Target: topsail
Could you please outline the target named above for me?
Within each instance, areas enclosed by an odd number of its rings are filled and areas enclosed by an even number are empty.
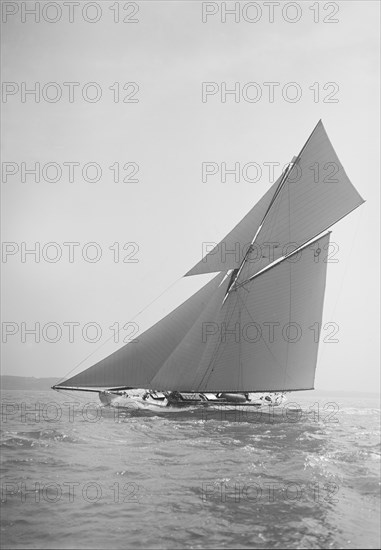
[[[326,230],[339,220],[363,203],[364,201],[350,181],[339,160],[320,120],[306,143],[284,178],[279,178],[257,204],[233,230],[206,256],[185,275],[192,275],[216,271],[221,271],[239,267],[251,244],[252,248],[247,257],[245,268],[241,271],[240,280],[245,280],[279,258],[293,251]],[[237,254],[230,252],[239,250]]]
[[[249,212],[220,243],[213,248],[202,260],[186,273],[186,276],[222,271],[226,271],[239,267],[251,242],[261,223],[270,205],[276,191],[281,181],[280,177],[265,194],[260,200]]]

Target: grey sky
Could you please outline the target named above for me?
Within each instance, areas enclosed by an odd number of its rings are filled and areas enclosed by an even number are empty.
[[[57,23],[35,22],[30,15],[22,23],[21,3],[3,2],[20,8],[2,24],[3,57],[2,80],[10,83],[57,83],[64,96],[54,104],[28,96],[23,104],[20,91],[3,101],[2,161],[30,164],[56,162],[98,163],[103,171],[99,182],[84,181],[79,170],[72,184],[64,174],[59,182],[36,181],[29,175],[22,184],[19,172],[3,183],[2,241],[18,243],[59,243],[64,254],[58,263],[36,262],[29,255],[23,264],[20,253],[9,256],[3,265],[2,322],[13,322],[21,329],[3,345],[2,373],[30,376],[64,376],[92,351],[96,353],[83,366],[122,345],[112,341],[98,350],[100,344],[114,333],[108,328],[116,322],[127,322],[200,259],[202,242],[223,238],[270,186],[267,170],[257,183],[212,177],[205,183],[201,177],[202,162],[248,163],[279,162],[282,166],[297,154],[320,117],[351,180],[367,203],[334,226],[331,240],[339,245],[338,263],[329,265],[323,323],[334,322],[339,325],[338,343],[320,343],[316,388],[376,391],[379,384],[378,280],[379,276],[379,184],[378,161],[379,139],[379,2],[337,1],[336,23],[324,23],[334,3],[320,2],[319,22],[314,23],[313,1],[298,2],[302,15],[297,23],[286,22],[277,9],[272,24],[261,1],[262,17],[256,24],[229,18],[221,23],[221,3],[217,14],[202,22],[202,2],[158,2],[139,2],[138,23],[114,23],[111,2],[94,2],[103,9],[98,23],[84,22],[79,10],[70,24],[66,9]],[[137,321],[142,331],[211,277],[199,276],[179,281]],[[234,101],[230,95],[223,104],[218,93],[201,102],[202,81],[233,84],[260,83],[264,95],[258,102]],[[64,330],[57,343],[35,342],[31,334],[21,341],[22,322],[30,329],[36,323],[57,322]],[[138,163],[138,183],[114,183],[111,164]],[[114,262],[111,244],[138,243],[137,263]],[[138,103],[113,102],[114,92],[108,88],[116,82],[121,83],[121,98],[133,90],[122,91],[125,82],[139,83]],[[91,321],[102,326],[102,341],[88,344],[81,335],[82,326]],[[84,260],[80,252],[87,242],[98,242],[103,256],[96,264]],[[81,90],[87,82],[97,82],[103,95],[96,104],[83,100]],[[302,98],[294,103],[284,100],[280,91],[289,82],[296,82],[302,91]],[[64,322],[79,322],[74,342],[69,344]],[[269,102],[265,82],[279,82],[273,102]],[[66,82],[79,82],[73,103],[69,102]],[[78,242],[73,263],[69,263],[66,242]],[[336,103],[323,102],[334,90]],[[126,12],[120,2],[120,19]],[[286,15],[294,18],[292,8]]]

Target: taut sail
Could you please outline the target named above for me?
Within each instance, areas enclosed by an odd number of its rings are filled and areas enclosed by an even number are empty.
[[[138,337],[136,342],[130,342],[107,357],[80,373],[58,384],[56,388],[115,388],[130,387],[145,388],[152,378],[195,323],[217,289],[225,274],[219,274],[182,304]]]
[[[234,229],[201,261],[186,274],[191,275],[220,271],[216,277],[176,309],[138,337],[138,342],[128,344],[89,368],[56,386],[63,389],[102,388],[140,388],[165,391],[208,392],[244,392],[285,391],[313,389],[323,308],[329,240],[329,234],[317,237],[336,222],[364,202],[346,175],[322,125],[319,121],[300,153],[269,190]]]
[[[191,389],[195,372],[202,357],[208,342],[205,334],[209,323],[214,321],[218,318],[230,280],[228,276],[219,287],[190,330],[164,363],[150,382],[147,388],[153,389],[164,388],[168,389],[170,384],[171,389],[182,388]]]
[[[341,164],[324,128],[323,124],[320,120],[284,178],[280,178],[241,222],[218,245],[186,274],[191,275],[230,268],[236,268],[241,264],[248,246],[254,239],[252,252],[247,256],[244,268],[240,271],[239,280],[244,281],[274,261],[291,252],[321,233],[363,203],[364,201],[350,181]],[[232,250],[236,248],[241,251],[241,256],[236,258],[233,254],[224,255],[224,250]]]
[[[218,313],[213,309],[201,318],[191,340],[194,348],[203,350],[201,358],[196,355],[193,362],[184,340],[175,351],[174,357],[168,359],[148,386],[156,389],[201,392],[220,392],[277,391],[313,389],[318,349],[318,331],[321,325],[325,287],[329,238],[327,234],[257,275],[245,284],[231,291]]]
[[[210,273],[220,271],[226,271],[239,267],[252,241],[254,236],[258,230],[265,215],[271,203],[282,178],[280,177],[270,188],[253,208],[248,213],[234,228],[231,232],[227,235],[199,262],[190,270],[186,273],[185,277],[204,273]]]

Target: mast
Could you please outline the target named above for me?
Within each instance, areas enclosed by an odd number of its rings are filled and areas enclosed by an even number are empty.
[[[277,188],[273,198],[263,218],[261,223],[256,232],[243,258],[239,267],[233,271],[232,275],[232,279],[228,289],[227,294],[236,289],[236,282],[240,274],[248,256],[252,251],[252,247],[257,237],[270,210],[273,203],[280,192],[287,178],[290,171],[290,167],[293,162],[292,160],[284,171],[280,182]]]

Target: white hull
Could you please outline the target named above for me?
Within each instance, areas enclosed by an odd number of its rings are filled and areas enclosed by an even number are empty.
[[[232,400],[217,398],[215,394],[195,394],[191,397],[186,397],[174,403],[163,394],[162,394],[141,389],[118,392],[108,391],[100,392],[99,396],[102,403],[105,406],[130,410],[144,410],[154,412],[176,412],[190,410],[204,409],[220,411],[223,410],[229,411],[236,410],[241,410],[247,412],[255,412],[259,410],[269,412],[284,403],[286,399],[283,394],[248,394],[248,399],[239,399],[232,395]],[[201,395],[202,399],[197,396]],[[198,398],[192,399],[193,396]]]

